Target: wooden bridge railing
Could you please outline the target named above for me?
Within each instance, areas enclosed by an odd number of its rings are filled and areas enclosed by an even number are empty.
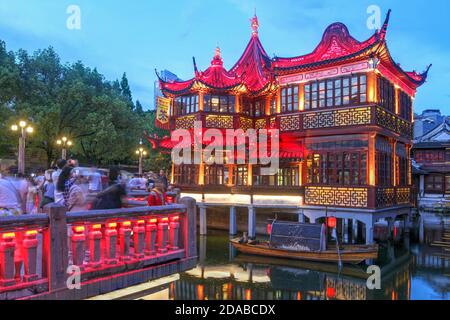
[[[46,208],[47,214],[0,218],[0,299],[37,298],[63,299],[84,298],[142,282],[160,276],[190,268],[195,265],[197,253],[196,244],[196,214],[195,200],[191,198],[182,198],[179,204],[157,207],[138,207],[122,209],[79,212],[67,212],[64,206],[51,205]],[[79,277],[81,287],[71,291],[69,277],[74,274]]]

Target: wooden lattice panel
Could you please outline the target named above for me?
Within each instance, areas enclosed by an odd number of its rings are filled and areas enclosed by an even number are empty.
[[[376,191],[376,206],[379,207],[383,207],[392,206],[394,205],[396,200],[395,195],[395,189],[393,188],[378,188]]]
[[[206,124],[205,124],[207,128],[231,129],[233,129],[233,117],[231,116],[208,115],[206,118]]]
[[[380,107],[377,107],[376,112],[376,123],[381,126],[399,134],[404,137],[411,139],[412,137],[412,126],[409,122],[387,112]]]
[[[270,129],[271,127],[272,129],[277,127],[277,121],[276,123],[277,118],[276,117],[272,117],[271,119],[270,117],[269,125]]]
[[[398,188],[396,198],[397,204],[409,204],[410,202],[411,195],[410,190],[410,188]]]
[[[246,131],[253,128],[253,120],[249,118],[241,117],[240,118],[240,129]]]
[[[301,129],[301,125],[300,116],[298,115],[294,115],[290,116],[280,117],[280,130],[283,131],[292,131],[299,130]]]
[[[177,118],[175,123],[176,127],[176,129],[190,129],[194,128],[195,116],[186,116],[178,118]]]
[[[266,129],[266,119],[259,119],[255,121],[255,129]]]
[[[398,119],[397,127],[398,131],[398,133],[404,137],[411,139],[412,137],[412,128],[411,124],[404,120],[400,119]]]
[[[314,129],[330,127],[350,126],[357,125],[363,125],[370,124],[371,120],[371,114],[369,106],[364,108],[356,108],[339,110],[309,113],[304,115],[303,124],[303,129]]]
[[[367,188],[346,188],[324,187],[306,187],[305,196],[305,203],[311,205],[335,206],[346,207],[357,207],[362,208],[367,207],[368,203],[368,192]]]

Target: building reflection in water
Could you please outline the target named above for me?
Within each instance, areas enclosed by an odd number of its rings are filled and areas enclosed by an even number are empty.
[[[373,262],[381,267],[382,281],[380,290],[369,290],[366,285],[367,273],[365,273],[366,266],[347,266],[339,273],[337,266],[330,264],[321,264],[241,255],[229,246],[227,235],[220,234],[199,238],[199,262],[197,267],[180,275],[180,279],[168,285],[168,298],[178,300],[371,300],[448,299],[450,290],[449,257],[444,255],[441,247],[432,246],[433,242],[441,238],[443,234],[429,228],[430,233],[426,235],[427,243],[409,245],[408,241],[388,246],[384,244],[378,261]]]

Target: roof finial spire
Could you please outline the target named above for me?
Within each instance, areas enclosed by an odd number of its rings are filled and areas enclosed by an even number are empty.
[[[259,35],[258,34],[259,25],[258,18],[256,14],[256,9],[255,7],[255,12],[254,16],[251,20],[252,35],[255,36]]]
[[[211,60],[211,65],[221,66],[223,65],[223,61],[221,55],[221,51],[219,46],[217,46],[215,50],[215,52],[212,62]]]

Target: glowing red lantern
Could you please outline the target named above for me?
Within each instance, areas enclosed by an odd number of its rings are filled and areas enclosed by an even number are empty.
[[[336,293],[334,288],[332,287],[327,287],[326,291],[326,295],[328,299],[331,299],[335,297]]]
[[[337,224],[337,221],[335,217],[328,217],[327,220],[327,226],[330,228],[335,228]]]
[[[270,235],[272,231],[272,224],[268,224],[267,227],[267,233]]]

